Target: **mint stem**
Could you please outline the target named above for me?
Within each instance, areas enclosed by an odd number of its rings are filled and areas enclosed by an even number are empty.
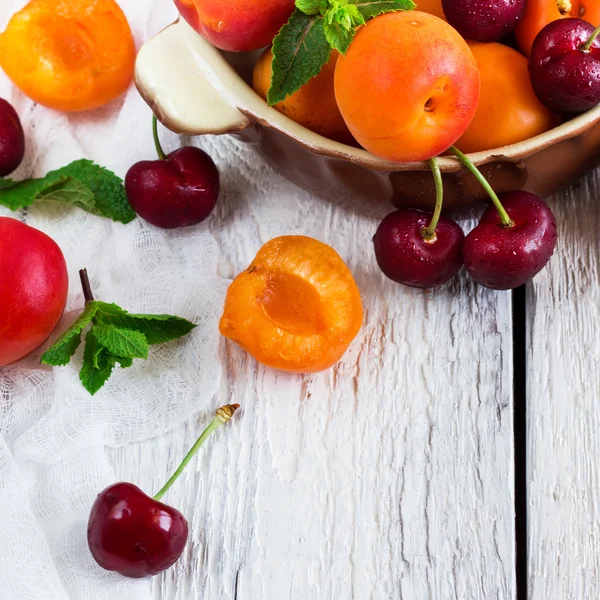
[[[190,450],[174,473],[167,482],[153,498],[159,502],[165,494],[172,486],[179,477],[189,463],[208,437],[222,425],[229,421],[240,405],[237,404],[223,406],[216,411],[216,415],[208,426],[204,431]]]
[[[84,268],[79,271],[80,279],[83,291],[86,304],[94,302],[94,298],[91,287],[87,271],[88,270]]]
[[[500,217],[501,222],[504,227],[513,227],[514,223],[502,205],[497,195],[489,183],[477,168],[467,156],[454,146],[449,149],[468,170],[472,173],[488,194],[494,205]]]
[[[436,191],[436,201],[433,215],[429,225],[421,230],[421,234],[425,242],[433,243],[437,240],[436,229],[440,217],[443,204],[443,183],[441,173],[437,159],[434,157],[428,161],[433,174]]]
[[[161,145],[158,134],[158,122],[156,117],[153,113],[152,121],[153,135],[156,151],[158,156],[160,160],[165,160],[167,157]]]
[[[600,33],[600,26],[593,31],[593,32],[587,41],[583,45],[580,49],[584,52],[589,52],[592,45]]]

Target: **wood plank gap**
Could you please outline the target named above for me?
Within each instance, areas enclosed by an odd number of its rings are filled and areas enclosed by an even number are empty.
[[[513,425],[514,435],[515,487],[515,521],[516,585],[517,600],[528,600],[527,524],[527,465],[526,460],[527,450],[526,427],[526,373],[526,296],[525,285],[512,291],[513,343],[513,399],[514,421]]]

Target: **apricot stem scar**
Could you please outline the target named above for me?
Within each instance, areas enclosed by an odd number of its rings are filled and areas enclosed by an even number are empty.
[[[572,5],[570,0],[556,0],[557,7],[559,11],[562,15],[564,15],[569,14],[572,9]]]

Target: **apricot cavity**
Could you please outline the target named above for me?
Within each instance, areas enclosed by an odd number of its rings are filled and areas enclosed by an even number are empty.
[[[346,125],[337,105],[334,89],[334,78],[335,68],[339,55],[336,51],[332,51],[329,61],[318,74],[298,90],[273,107],[301,125],[319,134],[342,143],[352,143],[353,139]],[[253,88],[265,100],[271,83],[273,54],[268,48],[261,56],[254,69],[253,78]]]
[[[390,13],[377,17],[360,28],[346,55],[338,60],[335,75],[335,93],[339,108],[351,133],[361,145],[378,157],[399,162],[425,160],[442,153],[464,133],[475,113],[479,96],[479,74],[475,60],[467,44],[453,28],[441,19],[425,13],[412,11]]]
[[[23,9],[12,17],[6,29],[0,36],[0,66],[17,87],[36,102],[60,111],[79,111],[92,109],[106,104],[124,92],[132,81],[136,52],[131,30],[123,12],[114,0],[31,0]]]
[[[357,334],[362,324],[363,312],[360,294],[351,273],[338,254],[326,244],[305,236],[283,236],[272,240],[263,246],[250,266],[235,279],[229,288],[220,325],[221,334],[236,342],[260,362],[271,367],[294,372],[315,372],[329,368],[339,360]]]

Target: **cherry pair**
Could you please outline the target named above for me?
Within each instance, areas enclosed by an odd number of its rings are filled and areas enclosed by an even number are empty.
[[[444,284],[456,275],[463,264],[473,279],[486,287],[497,290],[513,289],[531,279],[546,265],[553,253],[557,239],[556,220],[550,208],[537,195],[521,191],[506,192],[498,197],[480,172],[465,155],[453,147],[452,151],[475,176],[487,191],[493,203],[484,213],[479,223],[466,237],[458,224],[450,218],[442,217],[443,189],[441,174],[436,159],[430,161],[436,185],[436,205],[433,215],[414,209],[394,211],[382,221],[373,239],[377,261],[384,274],[395,281],[409,286],[427,288]]]

